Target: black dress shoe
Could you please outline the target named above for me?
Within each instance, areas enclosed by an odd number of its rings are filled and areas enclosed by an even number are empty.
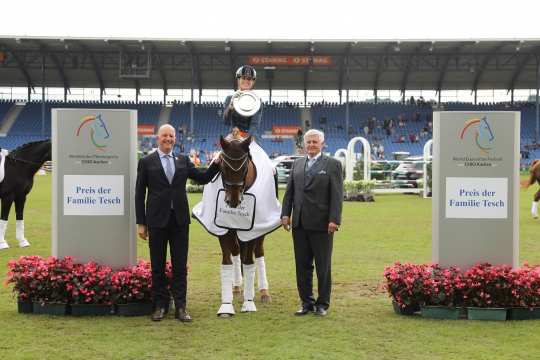
[[[151,317],[152,321],[160,321],[164,318],[166,313],[166,309],[164,308],[159,307],[155,309]]]
[[[326,316],[327,314],[327,310],[320,306],[318,306],[315,308],[314,315],[317,316]]]
[[[175,310],[175,318],[182,322],[192,322],[192,318],[191,317],[186,311],[184,308],[180,308]]]
[[[314,311],[314,309],[312,305],[303,305],[300,309],[295,312],[295,315],[298,316],[303,316],[308,314],[309,313]]]

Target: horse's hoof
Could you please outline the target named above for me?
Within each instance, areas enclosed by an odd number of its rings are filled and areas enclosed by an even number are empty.
[[[241,309],[242,314],[243,313],[248,312],[256,312],[257,310],[253,300],[248,300],[244,302]]]
[[[232,304],[228,303],[222,303],[217,313],[217,316],[220,317],[226,318],[228,317],[232,317],[235,313],[234,307]]]
[[[31,246],[30,245],[30,243],[25,239],[21,241],[19,241],[19,247],[23,248]]]
[[[9,248],[9,246],[7,242],[3,241],[4,242],[0,242],[0,250],[7,249]]]

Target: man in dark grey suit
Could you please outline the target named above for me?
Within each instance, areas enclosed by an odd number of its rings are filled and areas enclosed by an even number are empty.
[[[325,316],[330,303],[331,285],[331,259],[333,244],[333,234],[340,226],[343,196],[343,180],[341,163],[336,159],[326,156],[321,153],[324,142],[324,135],[320,130],[311,129],[304,134],[304,143],[307,157],[297,159],[294,163],[290,173],[282,208],[282,226],[289,232],[291,225],[290,215],[292,211],[292,228],[296,267],[297,285],[302,306],[295,314],[299,316],[312,312],[316,315]],[[313,262],[315,262],[318,284],[318,297],[315,301],[313,294]]]

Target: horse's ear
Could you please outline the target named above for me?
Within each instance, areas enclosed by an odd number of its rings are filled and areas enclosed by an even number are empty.
[[[221,134],[220,136],[220,144],[222,149],[225,150],[228,145],[228,144],[225,140]]]
[[[249,150],[249,146],[252,140],[252,136],[250,134],[250,136],[244,139],[242,143],[242,147],[245,152],[248,152]]]

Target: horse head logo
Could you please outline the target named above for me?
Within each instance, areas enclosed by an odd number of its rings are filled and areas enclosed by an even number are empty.
[[[81,123],[76,132],[76,136],[79,136],[82,128],[86,125],[88,125],[90,130],[90,140],[97,150],[104,151],[107,146],[106,144],[108,139],[110,138],[110,134],[105,121],[102,118],[101,114],[95,116],[93,115],[84,117]]]
[[[478,147],[482,153],[487,154],[489,153],[489,150],[493,149],[493,144],[495,137],[490,125],[487,120],[486,115],[480,119],[476,118],[466,121],[460,133],[459,137],[463,140],[466,132],[470,129],[472,129],[474,134],[475,142]]]

